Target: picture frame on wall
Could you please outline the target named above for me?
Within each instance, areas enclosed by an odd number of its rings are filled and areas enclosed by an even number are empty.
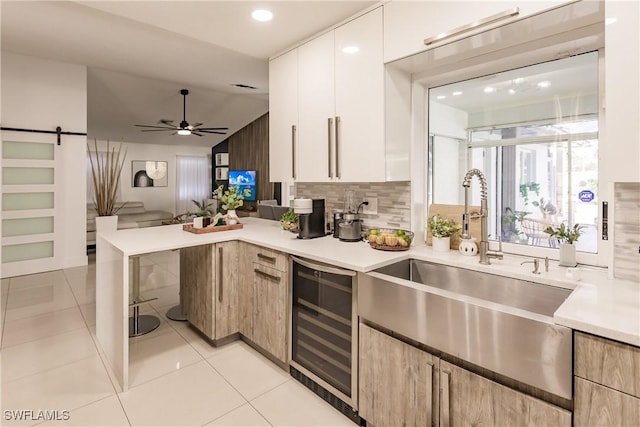
[[[168,187],[168,161],[138,160],[133,160],[132,163],[131,183],[132,187]]]

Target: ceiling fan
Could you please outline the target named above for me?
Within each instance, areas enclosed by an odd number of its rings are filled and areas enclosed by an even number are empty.
[[[134,126],[146,128],[141,130],[143,132],[174,131],[173,134],[184,135],[196,135],[201,137],[203,133],[224,135],[228,129],[227,127],[220,127],[216,128],[212,127],[200,127],[204,123],[195,123],[194,125],[190,125],[186,120],[186,97],[189,93],[188,89],[183,89],[179,92],[183,97],[183,119],[177,127],[172,120],[161,119],[159,122],[165,126],[135,124]]]

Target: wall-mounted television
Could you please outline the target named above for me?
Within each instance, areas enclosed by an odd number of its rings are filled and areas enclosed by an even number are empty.
[[[249,196],[244,196],[244,200],[249,201],[256,201],[256,171],[244,170],[230,170],[229,173],[229,186],[238,186],[238,193],[243,194],[245,189],[248,189],[250,194]]]

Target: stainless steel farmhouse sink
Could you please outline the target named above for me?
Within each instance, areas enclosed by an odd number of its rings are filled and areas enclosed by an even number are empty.
[[[552,315],[572,291],[566,289],[413,259],[409,259],[366,273],[358,273],[358,315],[363,318],[445,353],[567,399],[572,398],[572,335],[570,329],[553,323]]]

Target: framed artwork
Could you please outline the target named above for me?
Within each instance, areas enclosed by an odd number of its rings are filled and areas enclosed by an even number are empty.
[[[166,161],[132,160],[132,171],[131,176],[132,180],[131,187],[168,187],[168,182],[167,171],[168,165]]]

